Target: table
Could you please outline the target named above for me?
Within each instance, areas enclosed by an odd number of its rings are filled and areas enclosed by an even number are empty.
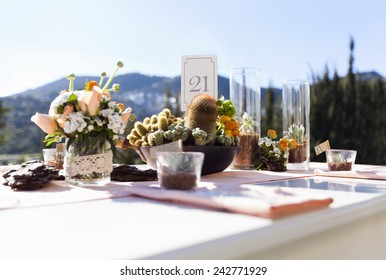
[[[312,171],[316,168],[324,168],[326,164],[312,163],[308,172],[289,171],[281,173],[265,171],[242,171],[230,170],[202,177],[202,181],[217,184],[224,182],[235,184],[245,183],[272,182],[283,184],[288,184],[299,178],[311,186],[319,186],[312,191],[326,193],[333,197],[334,201],[329,208],[277,220],[273,220],[173,203],[156,201],[129,195],[118,191],[123,183],[114,182],[103,190],[65,187],[64,182],[55,182],[50,186],[38,191],[22,192],[12,192],[8,187],[0,186],[0,195],[15,195],[20,202],[18,206],[0,210],[0,259],[198,259],[386,259],[386,182],[378,180],[350,179],[316,177]],[[356,168],[368,168],[373,166],[356,165]],[[386,168],[377,166],[373,168]]]

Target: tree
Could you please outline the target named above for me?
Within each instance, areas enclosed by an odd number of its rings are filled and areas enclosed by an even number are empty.
[[[5,140],[6,136],[5,131],[6,126],[5,115],[10,111],[9,108],[5,108],[3,105],[1,99],[0,101],[0,144],[4,143],[6,139]]]
[[[386,109],[386,88],[384,79],[374,79],[368,80],[362,79],[358,73],[354,73],[354,41],[351,37],[349,46],[350,52],[347,76],[339,77],[336,71],[332,77],[327,66],[323,75],[313,76],[313,81],[311,89],[311,148],[328,139],[332,148],[351,149],[357,150],[357,162],[371,164],[386,164],[386,156],[384,143],[386,136],[386,116],[384,113]],[[311,161],[324,160],[322,157],[317,157],[312,153]]]
[[[275,92],[273,87],[269,86],[266,91],[265,100],[264,111],[262,117],[261,124],[262,122],[261,129],[261,134],[264,135],[268,129],[274,129],[277,131],[281,131],[282,129],[281,118],[281,109],[279,100],[275,100]]]

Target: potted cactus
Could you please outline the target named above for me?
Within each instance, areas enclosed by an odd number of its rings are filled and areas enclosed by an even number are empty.
[[[185,114],[184,118],[177,117],[172,114],[169,109],[165,108],[157,115],[145,118],[142,122],[138,121],[134,124],[134,127],[123,144],[121,143],[119,147],[124,148],[133,148],[141,155],[142,159],[155,168],[155,161],[150,159],[150,152],[153,147],[162,145],[178,141],[183,143],[182,151],[203,152],[205,156],[203,167],[203,174],[208,174],[222,171],[231,164],[238,151],[239,136],[238,122],[233,118],[235,114],[235,109],[232,102],[223,98],[217,100],[213,97],[205,94],[198,94],[192,100]]]

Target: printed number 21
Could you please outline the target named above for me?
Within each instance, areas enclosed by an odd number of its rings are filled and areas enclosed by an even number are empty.
[[[203,77],[197,76],[193,76],[189,81],[189,83],[192,87],[190,91],[191,92],[208,92],[207,85],[207,76],[201,76]],[[201,85],[201,82],[203,82],[204,86]],[[202,87],[204,88],[202,91]]]

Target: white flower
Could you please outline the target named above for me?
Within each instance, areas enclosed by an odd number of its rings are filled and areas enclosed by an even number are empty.
[[[277,156],[281,156],[280,155],[281,152],[279,148],[275,146],[273,149],[273,151]]]
[[[76,112],[71,114],[70,114],[67,120],[64,125],[64,132],[68,134],[71,134],[77,131],[77,132],[81,133],[87,127],[87,123],[85,120],[86,118],[82,112]]]
[[[101,118],[97,117],[95,118],[93,118],[93,120],[96,125],[96,126],[101,127],[105,124],[103,120]]]
[[[112,130],[115,134],[120,134],[124,133],[124,124],[119,114],[115,113],[114,114],[108,115],[108,123],[107,127]]]
[[[62,91],[51,103],[49,111],[49,115],[52,117],[57,118],[61,117],[60,116],[59,112],[57,110],[60,106],[64,106],[71,94],[75,94],[77,96],[81,95],[79,94],[81,93],[77,91],[73,92],[66,91]]]

